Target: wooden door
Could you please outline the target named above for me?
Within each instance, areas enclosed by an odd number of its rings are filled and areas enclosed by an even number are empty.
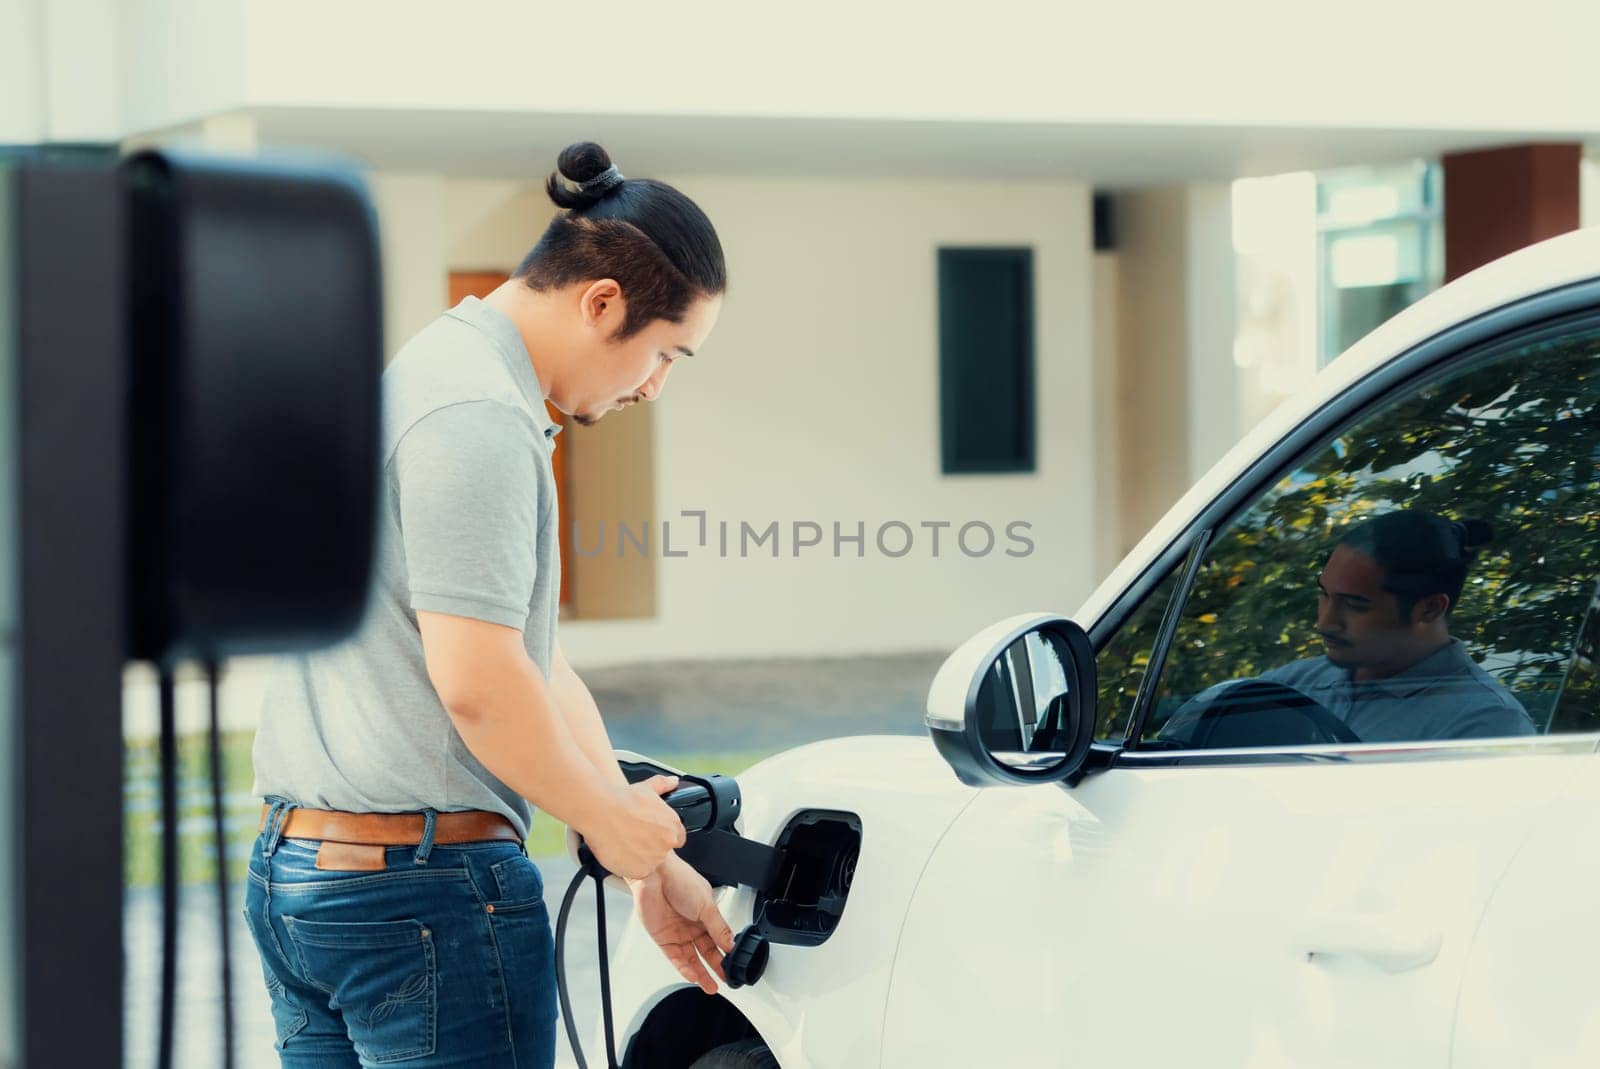
[[[574,559],[572,552],[568,484],[568,470],[569,434],[564,433],[555,437],[552,462],[556,484],[558,514],[560,518],[559,549],[562,566],[561,583],[559,599],[561,608],[570,611],[572,602],[571,563]],[[510,275],[500,271],[476,271],[472,272],[452,272],[449,277],[449,306],[453,307],[467,296],[482,298],[506,281]],[[561,414],[546,402],[546,406],[551,419],[558,424],[564,423]]]

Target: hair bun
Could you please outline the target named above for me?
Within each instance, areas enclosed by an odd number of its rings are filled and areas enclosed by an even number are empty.
[[[582,211],[593,206],[623,184],[624,179],[616,169],[605,149],[596,142],[576,142],[563,149],[558,158],[557,169],[547,178],[546,189],[552,201],[563,209]]]
[[[1473,519],[1454,521],[1451,527],[1464,553],[1492,543],[1494,531],[1491,525],[1484,521]]]

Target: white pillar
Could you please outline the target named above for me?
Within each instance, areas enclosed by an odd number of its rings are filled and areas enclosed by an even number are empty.
[[[122,17],[118,0],[41,0],[45,107],[48,141],[80,143],[114,143],[123,128],[120,101],[120,36]]]
[[[0,5],[0,144],[24,145],[42,142],[46,137],[45,64],[43,41],[43,16],[41,0],[4,0]]]
[[[375,172],[368,175],[369,187],[379,220],[384,303],[385,359],[390,359],[403,344],[444,311],[448,298],[447,256],[444,219],[445,181],[441,175]]]
[[[120,121],[118,74],[121,20],[116,0],[0,0],[0,144],[81,143],[110,143],[118,137]]]
[[[1118,392],[1121,537],[1132,544],[1240,437],[1238,381],[1232,355],[1236,317],[1235,270],[1231,236],[1230,187],[1225,183],[1144,190],[1118,195],[1116,213],[1119,284]]]
[[[1188,367],[1188,468],[1190,484],[1199,480],[1241,437],[1238,377],[1233,355],[1236,321],[1235,259],[1232,242],[1231,183],[1214,183],[1186,187],[1184,198],[1184,304],[1186,311],[1184,340]]]
[[[1238,370],[1240,434],[1248,431],[1288,396],[1308,383],[1318,370],[1318,298],[1316,178],[1308,171],[1234,182],[1233,192],[1233,238],[1237,278],[1237,319],[1233,357]]]

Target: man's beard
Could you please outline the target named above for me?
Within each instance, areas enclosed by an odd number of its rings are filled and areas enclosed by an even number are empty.
[[[598,415],[589,415],[574,413],[571,418],[580,426],[587,427],[594,426],[605,413]],[[639,402],[642,398],[638,394],[633,397],[619,400],[619,412]]]

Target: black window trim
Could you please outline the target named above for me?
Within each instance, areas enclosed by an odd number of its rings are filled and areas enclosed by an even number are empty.
[[[1187,767],[1252,764],[1275,765],[1313,764],[1383,763],[1499,756],[1516,753],[1547,755],[1555,753],[1592,754],[1600,751],[1600,732],[1542,736],[1424,741],[1401,743],[1376,743],[1272,749],[1226,749],[1178,751],[1124,751],[1117,754],[1111,766],[1128,768]]]
[[[1214,529],[1205,525],[1190,539],[1180,578],[1164,611],[1150,658],[1136,694],[1133,712],[1125,730],[1123,750],[1136,750],[1155,697],[1155,690],[1163,672],[1186,604],[1196,581],[1206,552],[1210,546]]]
[[[1145,568],[1088,631],[1097,655],[1166,575],[1183,563],[1190,550],[1268,490],[1295,464],[1303,462],[1340,429],[1395,394],[1423,382],[1467,352],[1513,342],[1521,336],[1580,324],[1600,328],[1600,280],[1599,276],[1531,295],[1454,325],[1422,341],[1327,402],[1255,460],[1231,485],[1200,510],[1188,525]],[[1151,663],[1141,684],[1123,744],[1095,741],[1086,764],[1087,769],[1243,764],[1283,764],[1459,757],[1466,753],[1496,755],[1506,748],[1491,740],[1405,745],[1378,743],[1232,751],[1139,751],[1137,745],[1153,684],[1146,686],[1158,652],[1165,655],[1193,577],[1185,575],[1164,615]],[[1520,746],[1541,752],[1600,752],[1600,732],[1521,739]]]

